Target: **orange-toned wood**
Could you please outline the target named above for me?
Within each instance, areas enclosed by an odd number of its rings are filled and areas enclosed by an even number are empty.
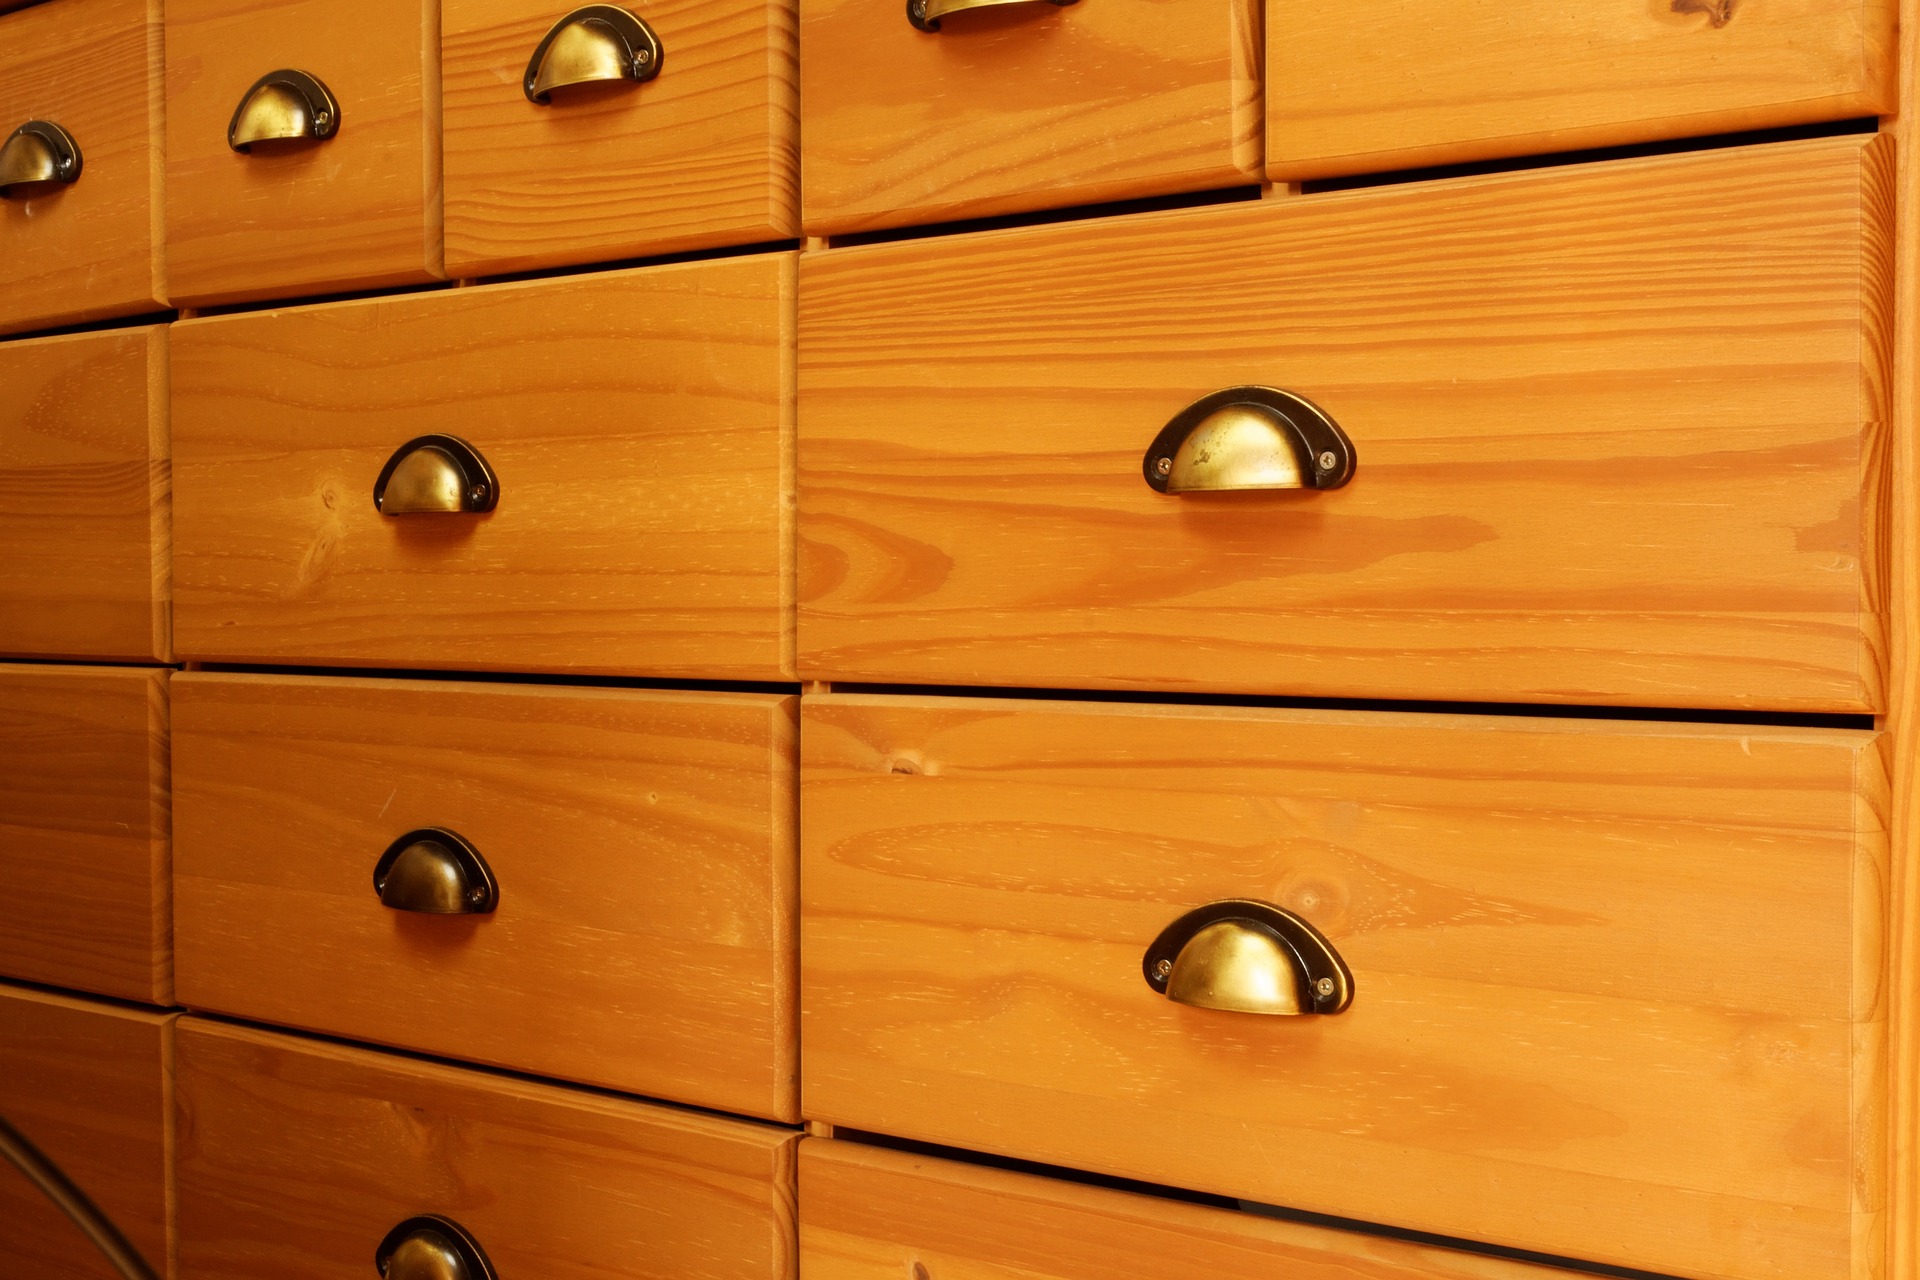
[[[166,234],[175,300],[197,303],[328,293],[442,279],[438,0],[166,0],[167,190]],[[226,132],[239,104],[260,77],[283,67],[307,71],[326,85],[339,105],[338,133],[322,142],[260,144],[244,155],[229,148]]]
[[[796,1119],[794,699],[772,696],[186,673],[173,681],[178,998],[189,1005],[775,1119]],[[406,831],[443,826],[473,842],[498,879],[499,907],[487,916],[422,916],[383,907],[371,881],[378,857]]]
[[[0,143],[29,120],[49,120],[69,131],[81,152],[82,168],[78,181],[22,197],[0,200],[0,332],[16,332],[164,308],[168,296],[160,227],[162,207],[161,0],[64,0],[0,17]]]
[[[131,1009],[14,987],[0,985],[0,1114],[64,1171],[163,1278],[173,1275],[169,1233],[173,1014]],[[0,1162],[0,1273],[12,1280],[116,1280],[118,1273],[66,1217],[10,1166]]]
[[[171,657],[166,353],[166,328],[153,326],[0,344],[0,572],[0,652],[15,656],[53,656],[165,661]]]
[[[826,1122],[1554,1254],[1692,1277],[1860,1280],[1882,1274],[1871,1240],[1887,1205],[1883,1167],[1886,768],[1876,735],[1826,730],[832,695],[803,704],[803,1113]],[[1353,1006],[1335,1017],[1271,1018],[1176,1006],[1146,985],[1141,957],[1162,928],[1193,907],[1241,896],[1295,910],[1328,936],[1354,973]]]
[[[172,1000],[169,865],[167,672],[77,666],[0,664],[0,975],[160,1004]]]
[[[791,480],[793,255],[787,253],[187,321],[173,332],[176,649],[189,658],[625,673],[689,678],[790,679],[792,670]],[[436,431],[465,437],[490,461],[500,483],[499,507],[485,515],[383,517],[372,505],[372,487],[387,459],[411,438]]]
[[[1841,138],[802,254],[800,345],[801,674],[802,678],[1867,711],[1883,705],[1883,515],[1891,151],[1885,140]],[[1339,491],[1163,497],[1142,480],[1142,454],[1172,415],[1208,392],[1251,382],[1303,393],[1338,419],[1358,449],[1356,478]]]
[[[902,0],[799,0],[804,225],[811,234],[828,234],[1247,184],[1260,180],[1261,144],[1259,0],[1099,0],[1064,8],[1038,3],[960,13],[944,19],[939,33],[922,33],[909,23]]]
[[[630,7],[662,41],[661,73],[647,84],[558,90],[545,107],[528,101],[521,84],[531,53],[572,4],[533,0],[444,0],[446,260],[451,273],[472,275],[792,238],[797,234],[798,132],[793,0],[655,0]]]
[[[475,1236],[502,1277],[551,1277],[555,1280],[789,1280],[794,1275],[793,1132],[189,1018],[178,1028],[178,1254],[182,1276],[324,1278],[371,1274],[374,1248],[395,1224],[424,1212],[451,1217]]]
[[[1477,0],[1437,8],[1420,0],[1392,0],[1367,6],[1270,4],[1266,32],[1267,168],[1272,177],[1294,180],[1867,116],[1894,108],[1896,4],[1891,0],[1618,0],[1525,8]]]

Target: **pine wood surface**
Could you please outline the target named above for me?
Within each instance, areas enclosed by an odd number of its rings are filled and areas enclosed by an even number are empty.
[[[824,1122],[1592,1261],[1692,1277],[1862,1280],[1882,1273],[1872,1241],[1884,1210],[1886,781],[1879,737],[1831,730],[833,695],[803,704],[802,943],[803,1113]],[[1265,899],[1300,913],[1331,939],[1355,974],[1354,1005],[1336,1018],[1272,1019],[1180,1007],[1154,994],[1140,974],[1144,948],[1187,909],[1233,896]]]
[[[190,659],[571,671],[709,679],[792,679],[792,255],[766,255],[193,320],[176,324],[172,339],[176,649]],[[372,505],[372,486],[389,456],[410,438],[445,431],[472,442],[496,470],[501,498],[488,515],[384,517]]]
[[[527,100],[521,82],[532,52],[568,7],[517,0],[444,0],[445,191],[446,263],[450,275],[469,276],[791,238],[797,235],[798,129],[793,0],[655,0],[631,10],[653,29],[663,48],[660,75],[645,84],[558,90],[546,107]]]
[[[187,673],[174,680],[175,908],[180,1002],[192,1006],[770,1118],[796,1119],[795,894],[795,699],[769,696]],[[477,846],[499,883],[498,909],[479,917],[421,916],[382,907],[372,883],[375,861],[402,833],[433,825],[453,830]]]
[[[0,887],[0,975],[153,1003],[170,1003],[172,989],[169,872],[167,672],[80,666],[0,664]]]
[[[790,1280],[794,1275],[793,1132],[189,1018],[179,1028],[177,1179],[180,1274],[198,1280],[315,1280],[371,1274],[374,1246],[398,1223],[422,1212],[449,1216],[473,1233],[502,1277],[540,1277],[544,1280]]]
[[[800,263],[800,675],[812,679],[1858,711],[1883,706],[1883,435],[1886,421],[1891,151],[1882,139],[1837,138],[809,253]],[[1164,497],[1143,483],[1140,458],[1166,420],[1205,393],[1249,382],[1303,393],[1341,423],[1358,450],[1356,479],[1339,491]]]
[[[1062,8],[1040,3],[950,15],[936,34],[915,30],[898,0],[799,0],[804,224],[810,234],[830,234],[1258,182],[1261,163],[1260,5],[1256,0],[1105,0]]]

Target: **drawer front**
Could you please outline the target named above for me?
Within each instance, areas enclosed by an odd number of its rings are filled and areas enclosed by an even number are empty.
[[[0,145],[29,121],[47,121],[66,133],[78,153],[78,176],[70,181],[10,187],[0,203],[0,332],[18,332],[164,308],[168,295],[158,227],[161,206],[160,0],[63,0],[0,16]]]
[[[168,1238],[169,1116],[173,1015],[92,1003],[24,988],[0,985],[0,1114],[65,1173],[163,1278],[173,1275]],[[9,1165],[0,1179],[0,1273],[12,1280],[114,1280],[118,1273],[54,1205]]]
[[[792,238],[797,234],[797,117],[793,0],[648,0],[627,6],[659,43],[657,74],[644,82],[595,83],[552,89],[539,105],[528,98],[524,80],[536,50],[574,6],[532,0],[444,0],[446,260],[450,274],[467,276]]]
[[[899,0],[799,0],[805,226],[819,235],[1246,184],[1259,179],[1261,146],[1258,0],[1107,0],[1064,7],[1038,2],[958,12],[939,19],[936,33],[916,29]]]
[[[0,664],[0,886],[0,975],[141,1001],[168,1004],[172,993],[169,892],[167,672],[152,670]]]
[[[1882,706],[1882,491],[1888,348],[1888,142],[1850,137],[811,254],[803,260],[800,335],[801,672],[810,678],[906,682],[1860,711]],[[1147,451],[1176,415],[1212,392],[1251,383],[1297,392],[1336,420],[1358,456],[1349,484],[1321,491],[1159,494],[1142,475]]]
[[[171,658],[165,326],[0,343],[0,654],[165,661]]]
[[[773,1118],[795,1119],[793,699],[784,697],[188,673],[175,679],[176,911],[180,1000],[187,1005]],[[412,831],[448,829],[472,844],[491,871],[498,903],[482,914],[436,915],[386,905],[374,882],[383,853]]]
[[[438,0],[166,0],[167,241],[176,303],[231,301],[380,287],[441,278]],[[257,86],[273,72],[300,71],[320,82],[325,98],[310,87]],[[228,142],[232,125],[250,130],[256,118],[265,139],[238,151]],[[312,124],[323,111],[334,116],[331,135],[316,139]],[[303,137],[283,137],[281,126],[307,126]]]
[[[610,673],[710,679],[791,679],[791,255],[780,254],[182,322],[173,333],[176,648],[191,658]],[[498,481],[491,513],[383,515],[371,498],[384,466],[410,441],[433,432],[457,435],[478,449]]]
[[[803,724],[803,1113],[831,1123],[1676,1276],[1842,1280],[1869,1275],[1885,1192],[1879,1102],[1884,1085],[1882,741],[1866,732],[836,696],[807,701]],[[1187,911],[1234,898],[1274,903],[1316,927],[1352,972],[1352,1005],[1335,1015],[1267,1016],[1173,1003],[1147,982],[1147,947]],[[1261,970],[1220,969],[1229,985]]]
[[[449,1218],[472,1236],[501,1277],[550,1277],[554,1280],[789,1280],[793,1275],[793,1132],[187,1018],[179,1028],[177,1165],[179,1266],[182,1276],[270,1275],[300,1280],[371,1274],[375,1249],[395,1226],[422,1214]]]

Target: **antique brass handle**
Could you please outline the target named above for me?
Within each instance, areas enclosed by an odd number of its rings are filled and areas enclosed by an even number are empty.
[[[647,23],[624,9],[611,5],[590,5],[572,11],[557,22],[535,48],[523,78],[523,89],[530,102],[551,106],[549,95],[553,89],[592,83],[649,81],[659,74],[664,56],[660,40]]]
[[[46,120],[32,120],[18,127],[0,147],[0,198],[24,197],[31,192],[16,192],[13,188],[55,184],[71,184],[79,178],[83,167],[83,158],[75,138],[59,125]]]
[[[1178,918],[1152,942],[1142,962],[1147,985],[1176,1002],[1206,1009],[1273,1015],[1336,1014],[1347,1008],[1353,997],[1353,976],[1330,942],[1303,918],[1278,906],[1251,900],[1228,900],[1205,905]]]
[[[400,1222],[383,1238],[375,1252],[375,1266],[384,1280],[496,1280],[496,1273],[475,1237],[455,1221],[438,1215],[421,1215]]]
[[[1358,462],[1351,441],[1328,414],[1299,395],[1268,387],[1242,385],[1205,396],[1174,417],[1152,442],[1143,459],[1143,471],[1149,487],[1166,494],[1285,489],[1327,490],[1342,487],[1352,478]]]
[[[240,100],[228,128],[229,148],[245,155],[255,143],[268,141],[305,140],[324,141],[336,135],[342,115],[333,94],[317,77],[297,69],[279,69],[259,78]]]
[[[402,445],[388,460],[374,484],[373,501],[383,515],[483,513],[495,509],[500,487],[489,465],[473,446],[455,436],[435,434],[418,437]]]
[[[499,890],[491,869],[475,847],[456,833],[443,827],[411,830],[391,843],[376,864],[373,875],[374,888],[384,906],[401,911],[441,915],[489,914],[498,906]]]
[[[940,19],[951,14],[964,11],[1005,5],[1036,2],[1036,0],[908,0],[907,11],[910,23],[921,31],[936,32],[941,29]],[[1073,4],[1078,0],[1044,0],[1060,8]]]

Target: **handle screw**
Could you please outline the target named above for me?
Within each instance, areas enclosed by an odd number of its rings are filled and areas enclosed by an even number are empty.
[[[482,502],[486,499],[488,491],[486,486],[473,486],[469,491],[469,496],[470,500],[476,503]]]
[[[316,127],[324,129],[328,126],[331,120],[330,113],[325,111],[315,112],[314,121]]]
[[[1154,466],[1156,474],[1163,477],[1169,475],[1172,469],[1173,463],[1171,458],[1164,456],[1156,459]]]
[[[925,0],[911,0],[910,9],[912,17],[917,21],[924,20],[926,16],[926,5]]]
[[[1156,978],[1163,980],[1169,976],[1173,967],[1172,961],[1163,957],[1155,963],[1153,972]]]
[[[1319,469],[1323,471],[1330,471],[1334,469],[1338,460],[1335,454],[1331,451],[1324,451],[1318,455],[1317,461]]]
[[[649,49],[638,49],[633,56],[633,61],[636,69],[644,69],[651,63],[653,55]]]
[[[1323,999],[1332,996],[1335,990],[1335,983],[1331,978],[1323,977],[1316,981],[1314,989],[1317,995]]]

